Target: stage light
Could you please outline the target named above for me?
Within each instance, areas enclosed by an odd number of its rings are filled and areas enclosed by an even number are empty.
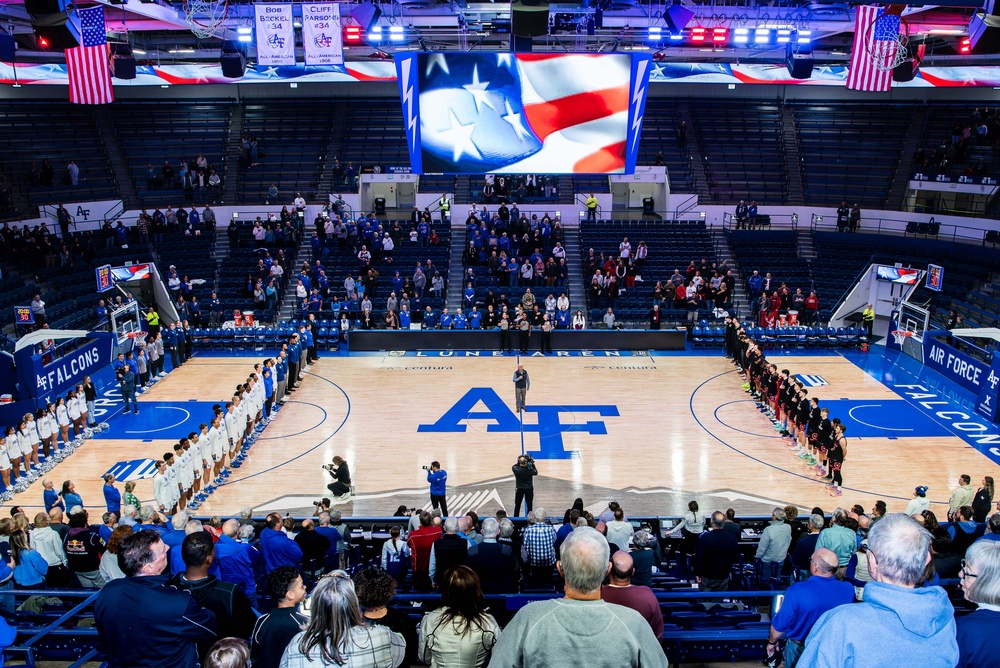
[[[368,31],[367,36],[368,40],[377,42],[382,39],[382,26],[374,26]]]
[[[242,34],[237,36],[237,41],[245,43],[248,43],[252,41],[252,36],[250,35]]]
[[[252,34],[252,28],[250,27],[241,27],[237,28],[237,33],[241,35],[248,35]]]
[[[971,51],[971,42],[970,38],[964,38],[959,41],[959,46],[958,50],[960,54],[968,55]]]
[[[788,43],[791,39],[791,29],[778,29],[777,32],[777,36],[776,41],[780,44],[784,44]]]
[[[726,41],[728,37],[728,28],[722,27],[714,27],[712,31],[712,39],[713,43],[722,43]]]
[[[673,41],[679,41],[683,40],[683,34],[678,33],[680,34],[671,34],[670,36],[670,40]]]
[[[662,40],[662,28],[657,26],[650,26],[648,29],[647,39],[651,42],[658,42]]]
[[[733,41],[737,44],[747,44],[749,40],[749,30],[746,28],[736,28],[734,31],[734,36]]]
[[[404,38],[404,30],[402,26],[391,26],[389,30],[390,36],[391,41],[402,41]]]
[[[38,46],[42,48],[48,48],[49,46],[49,42],[46,38],[42,37],[39,37],[37,41]]]
[[[357,26],[347,26],[344,31],[344,42],[357,43],[361,41],[361,28]]]
[[[757,44],[766,44],[770,42],[771,37],[771,33],[770,29],[764,28],[757,28],[754,32],[754,42]]]
[[[696,27],[691,29],[691,42],[704,42],[706,38],[707,29],[703,27]]]
[[[811,43],[812,30],[801,30],[797,32],[797,42],[800,44],[807,44]]]

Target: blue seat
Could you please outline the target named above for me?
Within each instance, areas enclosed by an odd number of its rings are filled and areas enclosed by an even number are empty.
[[[854,346],[858,345],[860,342],[860,334],[858,328],[854,326],[847,327],[847,334],[851,345]]]
[[[253,337],[254,347],[258,346],[263,347],[266,343],[266,328],[259,327],[257,328],[252,328],[251,333]]]
[[[712,331],[712,342],[713,346],[723,346],[725,342],[725,329],[722,327],[714,327]]]
[[[193,345],[204,345],[204,331],[200,328],[194,328],[190,331],[189,336],[191,337]]]
[[[221,347],[225,349],[232,350],[235,348],[235,329],[229,328],[221,329]]]
[[[832,327],[827,327],[825,334],[825,341],[827,347],[835,347],[838,345],[839,341],[837,337],[837,332],[836,328]]]
[[[797,349],[802,349],[806,348],[808,344],[807,337],[807,328],[802,326],[795,327],[795,344]]]
[[[852,343],[845,327],[841,327],[837,329],[837,342],[839,346],[844,347],[848,346]]]
[[[316,342],[317,348],[322,347],[327,345],[329,340],[329,328],[321,326],[316,333]]]
[[[814,348],[818,346],[819,342],[819,338],[816,331],[816,327],[808,327],[805,331],[805,338],[806,344],[808,348]]]
[[[692,340],[695,347],[703,347],[705,344],[704,331],[701,326],[694,326],[692,329]]]
[[[224,343],[223,330],[220,328],[213,328],[211,334],[211,345],[212,349],[224,349]]]

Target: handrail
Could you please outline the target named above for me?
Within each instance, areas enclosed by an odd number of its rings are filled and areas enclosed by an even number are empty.
[[[674,214],[670,217],[676,220],[678,216],[688,212],[698,204],[698,194],[692,194],[685,200],[672,212]]]

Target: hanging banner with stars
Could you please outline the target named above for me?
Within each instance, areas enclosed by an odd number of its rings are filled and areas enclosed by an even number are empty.
[[[597,54],[424,53],[396,55],[396,65],[413,173],[482,173],[486,172],[566,174],[630,174],[634,171],[650,70],[651,58],[638,54]]]

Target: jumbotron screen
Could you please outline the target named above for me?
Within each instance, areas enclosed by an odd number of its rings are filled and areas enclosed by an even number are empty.
[[[549,174],[632,174],[635,168],[651,60],[647,54],[421,53],[395,56],[412,170],[416,174],[544,173]]]

